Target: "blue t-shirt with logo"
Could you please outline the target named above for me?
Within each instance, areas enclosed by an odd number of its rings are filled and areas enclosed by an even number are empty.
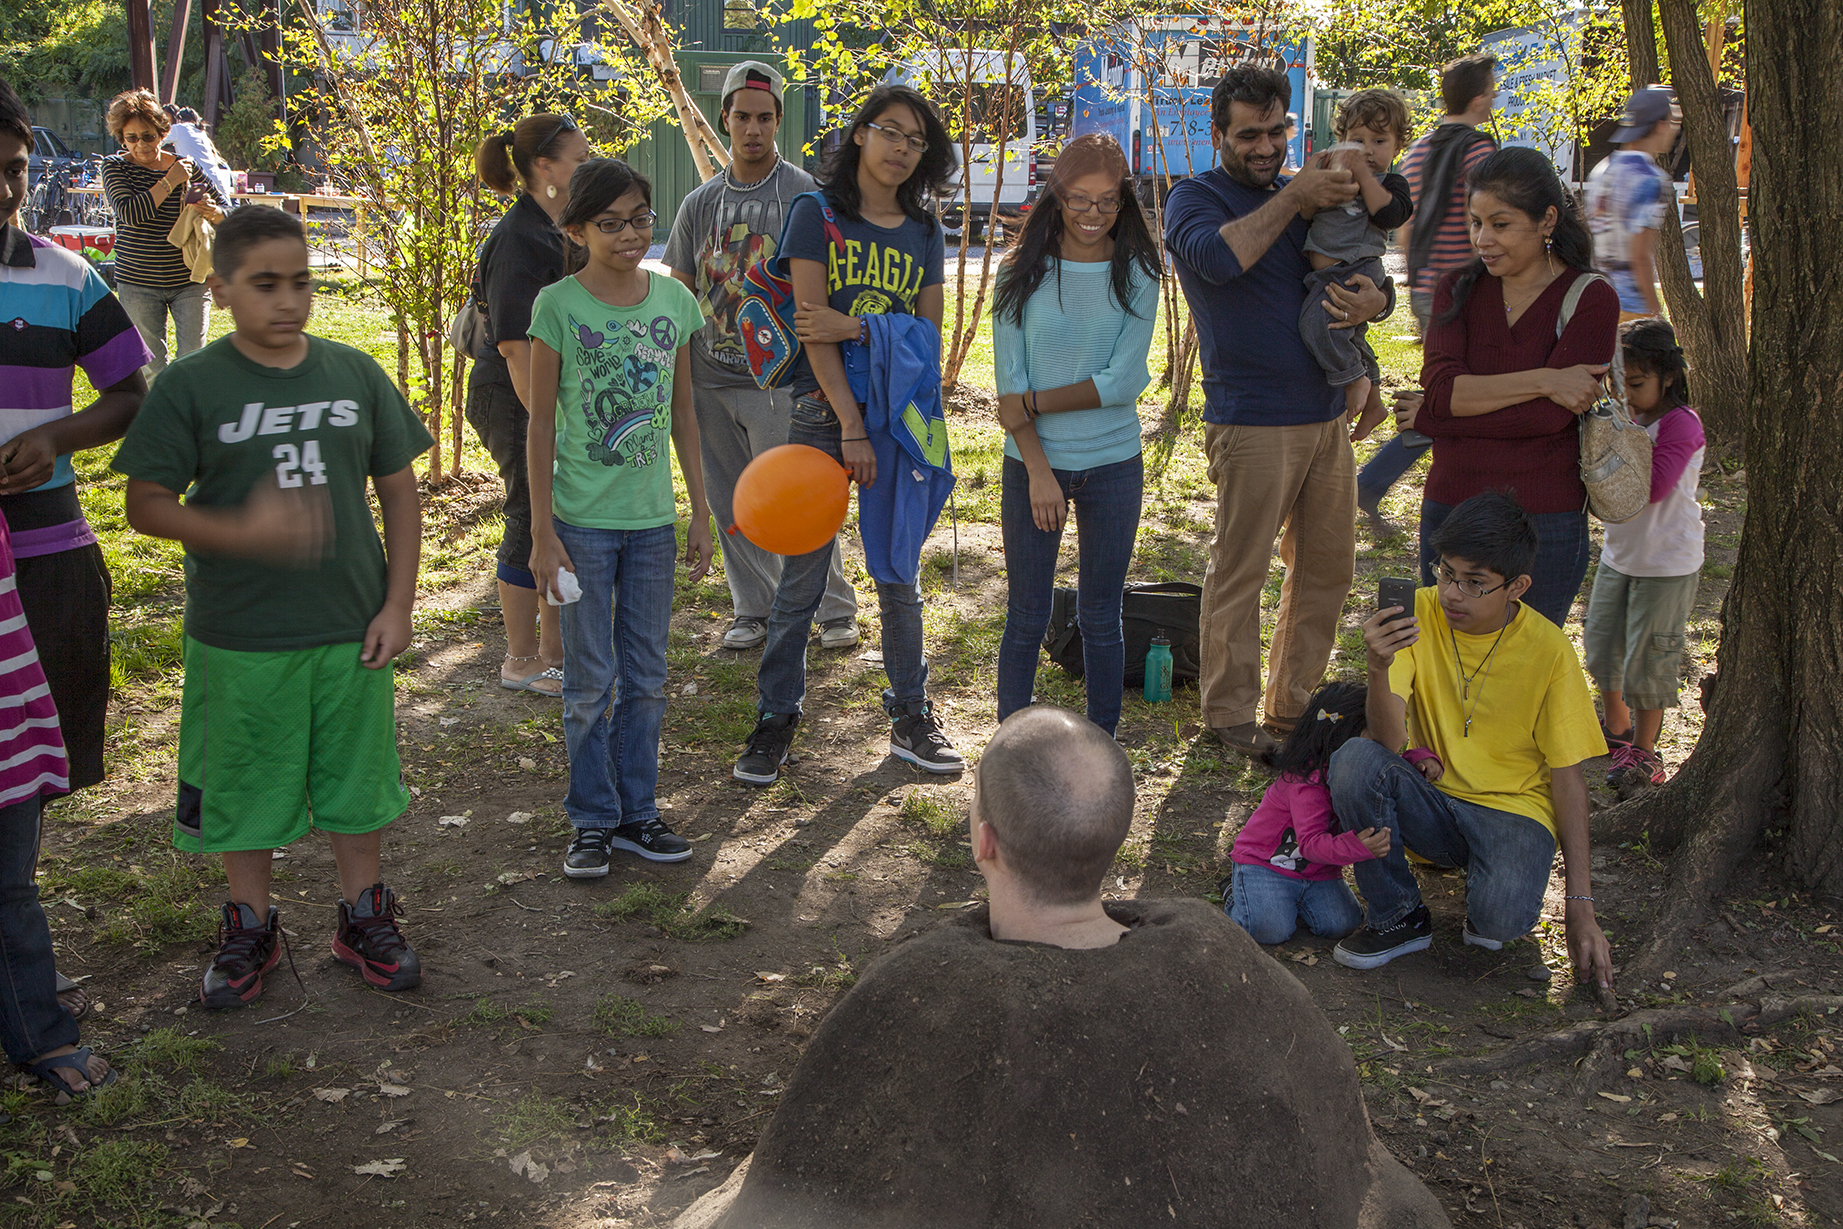
[[[814,198],[804,196],[791,207],[780,255],[822,262],[828,267],[828,306],[852,316],[886,313],[915,314],[920,290],[944,282],[944,236],[938,220],[922,222],[906,217],[899,227],[889,228],[850,219],[834,207],[833,214],[845,245],[838,251],[828,238],[822,209]],[[811,393],[820,388],[804,349],[795,364],[791,387],[796,397]]]

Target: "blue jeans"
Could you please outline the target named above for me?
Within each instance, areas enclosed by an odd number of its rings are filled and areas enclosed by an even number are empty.
[[[1073,502],[1078,538],[1077,618],[1081,629],[1088,718],[1112,735],[1120,717],[1125,662],[1122,617],[1123,590],[1135,543],[1143,496],[1143,457],[1136,455],[1128,460],[1078,471],[1052,470],[1066,499]],[[1002,468],[1002,522],[1008,585],[1007,617],[998,657],[997,699],[998,721],[1031,704],[1040,650],[1051,615],[1055,572],[1063,532],[1038,530],[1031,515],[1028,466],[1007,455]]]
[[[205,284],[188,282],[176,287],[154,288],[125,283],[117,283],[116,294],[153,356],[143,370],[150,380],[168,365],[167,320],[171,316],[175,337],[175,357],[182,357],[204,346],[211,302]]]
[[[0,810],[0,1037],[9,1061],[25,1063],[53,1049],[79,1042],[79,1026],[57,999],[52,940],[35,881],[40,825],[40,799],[36,796]]]
[[[566,813],[575,828],[611,828],[657,818],[656,790],[661,725],[665,711],[666,653],[673,594],[676,538],[673,524],[632,531],[577,527],[553,518],[554,530],[573,563],[582,598],[560,609],[564,659],[563,701],[565,739],[570,761]]]
[[[1405,854],[1406,847],[1435,865],[1465,868],[1467,917],[1475,934],[1502,942],[1521,937],[1536,925],[1551,875],[1557,842],[1546,827],[1533,818],[1456,799],[1439,790],[1402,757],[1367,738],[1353,738],[1332,754],[1328,778],[1334,810],[1343,831],[1356,832],[1370,827],[1391,829],[1395,835],[1388,856],[1355,864],[1354,876],[1368,906],[1368,924],[1377,929],[1393,926],[1422,903],[1419,887]]]
[[[1406,435],[1398,434],[1387,441],[1358,473],[1358,507],[1372,510],[1394,485],[1426,452],[1431,445],[1431,439],[1416,432]]]
[[[1560,627],[1566,623],[1584,581],[1591,553],[1587,517],[1585,511],[1531,514],[1538,534],[1537,554],[1530,571],[1532,583],[1521,600]],[[1438,557],[1432,543],[1436,533],[1453,510],[1453,506],[1423,500],[1420,525],[1421,578],[1423,586],[1433,585]]]
[[[1243,928],[1258,944],[1273,945],[1291,938],[1299,921],[1303,919],[1313,935],[1339,939],[1353,932],[1363,921],[1363,910],[1342,879],[1310,880],[1287,875],[1267,867],[1238,863],[1233,867],[1229,900],[1225,901],[1225,910],[1232,921]]]
[[[825,596],[832,555],[838,546],[837,540],[806,555],[785,557],[768,621],[767,637],[758,674],[758,710],[763,714],[799,714],[802,710],[806,679],[806,650],[814,617]],[[883,705],[891,713],[919,711],[926,699],[926,665],[924,661],[920,586],[878,582],[877,587],[884,666],[890,685],[883,693]],[[812,397],[802,397],[794,403],[787,443],[809,445],[842,462],[841,429],[831,405]],[[879,474],[877,481],[897,481],[895,474]]]

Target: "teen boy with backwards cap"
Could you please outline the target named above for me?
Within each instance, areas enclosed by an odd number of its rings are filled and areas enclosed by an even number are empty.
[[[775,137],[783,115],[783,76],[766,64],[748,60],[734,65],[725,79],[720,123],[731,139],[731,166],[689,193],[679,208],[664,254],[664,264],[700,300],[707,322],[691,342],[691,361],[707,498],[721,530],[733,523],[733,493],[740,473],[757,454],[786,443],[794,400],[790,388],[760,389],[751,374],[735,318],[746,293],[742,279],[752,266],[775,255],[788,208],[797,195],[815,190],[814,178],[779,155]],[[765,643],[767,619],[780,578],[781,559],[737,534],[718,533],[735,616],[721,643],[728,649],[751,649]],[[856,595],[842,571],[842,551],[834,551],[825,595],[817,614],[822,648],[847,648],[857,644]]]
[[[1528,932],[1539,921],[1558,842],[1564,860],[1566,940],[1578,979],[1611,989],[1610,948],[1595,918],[1589,863],[1588,798],[1583,762],[1607,751],[1573,645],[1558,627],[1518,600],[1527,589],[1538,540],[1533,521],[1506,492],[1484,492],[1461,503],[1435,534],[1438,584],[1417,590],[1412,613],[1393,606],[1378,611],[1363,624],[1368,664],[1367,738],[1350,740],[1332,756],[1328,777],[1335,813],[1345,831],[1383,827],[1396,835],[1386,856],[1353,867],[1368,913],[1366,925],[1334,947],[1334,959],[1351,968],[1370,969],[1431,945],[1432,922],[1405,854],[1409,850],[1437,865],[1465,868],[1467,912],[1462,941],[1492,951]],[[1411,741],[1434,751],[1444,768],[1434,783],[1397,753]]]

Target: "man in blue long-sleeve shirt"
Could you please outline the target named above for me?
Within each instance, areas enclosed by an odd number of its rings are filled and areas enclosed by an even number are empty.
[[[1167,201],[1166,244],[1197,326],[1204,379],[1205,447],[1219,503],[1203,593],[1201,685],[1204,723],[1230,748],[1263,760],[1300,715],[1326,667],[1354,570],[1355,472],[1341,390],[1332,387],[1301,339],[1297,325],[1310,266],[1303,247],[1311,214],[1352,201],[1358,190],[1353,173],[1314,162],[1292,178],[1281,178],[1290,83],[1278,72],[1245,63],[1230,70],[1212,92],[1212,138],[1222,166],[1176,185]],[[1345,287],[1330,286],[1325,308],[1345,326],[1385,315],[1390,296],[1361,276]],[[1269,572],[1272,544],[1281,531],[1280,556],[1287,569],[1271,644],[1265,718],[1261,721],[1261,595]]]

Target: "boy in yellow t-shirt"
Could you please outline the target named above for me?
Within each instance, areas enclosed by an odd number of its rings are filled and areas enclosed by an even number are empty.
[[[1518,600],[1529,588],[1538,539],[1532,519],[1507,494],[1487,491],[1459,505],[1435,534],[1438,584],[1418,591],[1411,615],[1392,605],[1363,624],[1368,662],[1368,737],[1347,743],[1331,759],[1328,781],[1338,822],[1347,831],[1386,827],[1397,835],[1387,856],[1354,868],[1367,908],[1367,924],[1333,950],[1338,963],[1364,970],[1431,945],[1431,920],[1406,857],[1406,849],[1438,865],[1465,868],[1467,911],[1463,942],[1493,950],[1531,930],[1540,916],[1558,842],[1564,858],[1567,943],[1579,978],[1611,987],[1610,950],[1594,916],[1589,864],[1588,801],[1583,762],[1607,753],[1591,698],[1571,643],[1557,626]],[[1432,782],[1395,752],[1411,743],[1435,752],[1443,769]]]

